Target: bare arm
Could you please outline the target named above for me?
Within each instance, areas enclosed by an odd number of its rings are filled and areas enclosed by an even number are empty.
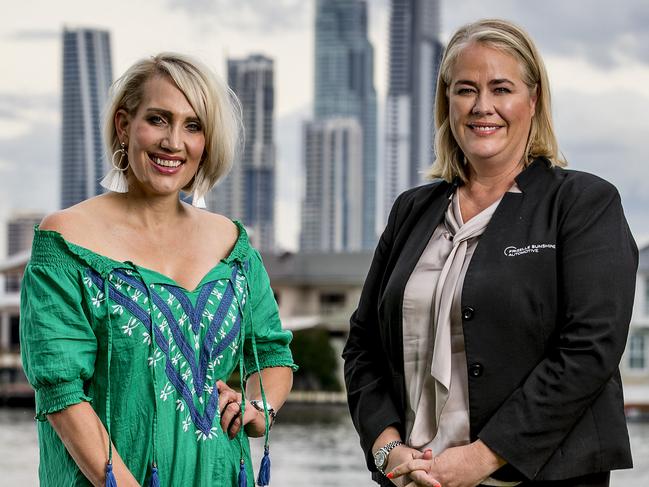
[[[95,487],[101,487],[105,485],[105,474],[108,457],[108,435],[104,426],[99,418],[88,402],[82,402],[47,416],[49,422],[57,433],[68,451],[82,472]],[[134,487],[139,485],[113,446],[113,471],[119,487]]]
[[[246,405],[243,420],[240,414],[240,404],[243,396],[231,388],[223,381],[218,381],[217,385],[219,392],[219,408],[221,415],[221,426],[231,439],[235,437],[242,425],[247,435],[251,437],[262,437],[265,433],[265,415],[253,407],[249,401],[262,399],[259,383],[259,373],[254,373],[248,379],[246,389]],[[292,369],[288,367],[273,367],[263,369],[261,372],[266,400],[276,412],[282,407],[292,387]]]
[[[261,370],[261,377],[263,382],[266,399],[272,406],[277,413],[284,403],[292,387],[293,375],[292,369],[288,367],[271,367]],[[259,412],[250,423],[246,425],[246,433],[250,436],[262,436],[265,431],[264,415]],[[246,387],[246,395],[248,399],[255,399],[262,400],[261,391],[259,385],[259,373],[254,373],[249,377]]]

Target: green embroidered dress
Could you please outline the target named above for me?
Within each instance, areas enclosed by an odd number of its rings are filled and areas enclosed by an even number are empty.
[[[289,346],[291,333],[282,330],[270,283],[258,252],[250,246],[245,229],[239,223],[239,237],[230,255],[207,273],[194,291],[185,290],[168,277],[128,262],[118,262],[68,242],[57,232],[36,230],[31,260],[24,274],[21,303],[21,342],[23,363],[27,377],[35,389],[40,449],[40,485],[56,487],[90,485],[46,419],[46,415],[88,400],[109,431],[116,449],[141,485],[148,485],[155,462],[161,486],[236,486],[241,458],[245,459],[248,485],[254,485],[248,443],[244,433],[230,441],[220,426],[216,380],[227,380],[234,371],[240,371],[245,379],[256,370],[277,366],[294,366]]]

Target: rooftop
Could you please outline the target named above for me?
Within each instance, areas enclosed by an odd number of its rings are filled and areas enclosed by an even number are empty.
[[[12,255],[4,260],[0,261],[0,274],[8,271],[17,270],[24,268],[29,260],[31,254],[31,250],[29,249],[17,253]]]
[[[355,285],[362,286],[370,266],[373,254],[372,250],[363,252],[339,253],[288,253],[276,255],[267,254],[263,256],[265,266],[273,284],[330,285]]]

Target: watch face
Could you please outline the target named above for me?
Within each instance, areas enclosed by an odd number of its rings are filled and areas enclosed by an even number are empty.
[[[374,458],[375,464],[377,468],[382,469],[387,459],[387,455],[386,453],[382,448],[375,453]]]

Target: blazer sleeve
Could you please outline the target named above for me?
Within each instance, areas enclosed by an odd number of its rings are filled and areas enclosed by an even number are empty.
[[[403,194],[395,202],[390,213],[386,227],[378,242],[370,268],[363,287],[358,307],[351,317],[349,336],[343,351],[345,381],[347,390],[348,403],[353,423],[360,437],[361,446],[365,453],[368,468],[372,471],[376,471],[371,450],[375,440],[388,426],[395,425],[400,429],[401,416],[392,396],[390,385],[390,375],[385,352],[380,337],[378,310],[382,282],[393,244],[399,219],[398,214]]]
[[[624,216],[619,194],[612,185],[599,178],[588,179],[587,184],[574,184],[566,190],[564,204],[558,203],[557,280],[559,302],[556,332],[546,347],[546,354],[525,380],[493,415],[478,435],[487,445],[528,478],[534,478],[593,402],[618,370],[619,363],[625,347],[634,298],[638,253]],[[601,440],[595,438],[584,438],[584,448],[589,442]]]

